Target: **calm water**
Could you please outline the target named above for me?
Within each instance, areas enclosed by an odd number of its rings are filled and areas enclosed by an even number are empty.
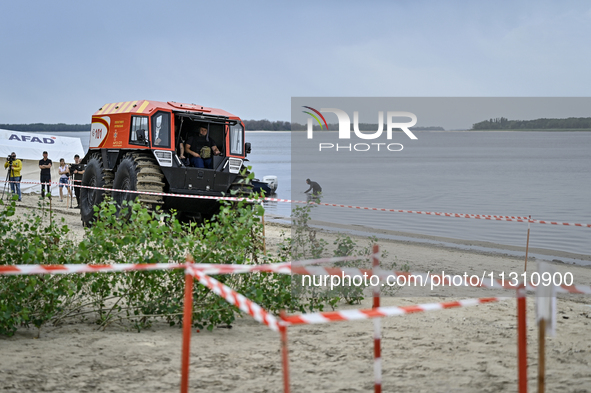
[[[351,164],[372,176],[357,177],[358,171],[332,165],[330,155],[320,168],[302,175],[292,163],[291,132],[247,132],[246,141],[252,143],[252,153],[248,157],[257,177],[276,175],[279,179],[278,198],[304,200],[305,178],[310,177],[322,185],[325,202],[397,209],[479,214],[531,216],[536,219],[571,222],[591,223],[591,132],[420,132],[417,141],[404,141],[404,150],[389,158],[395,161],[383,162],[383,158],[359,155]],[[527,223],[497,222],[458,218],[423,216],[414,214],[369,212],[338,208],[320,207],[313,214],[314,219],[350,224],[368,225],[379,228],[461,239],[487,241],[502,244],[525,246]],[[531,224],[530,246],[591,255],[591,228],[567,227]],[[267,213],[288,217],[290,213],[290,205],[285,203],[266,204]],[[81,137],[84,148],[88,148],[88,133],[60,133],[61,135]],[[343,193],[343,184],[349,185]]]
[[[308,171],[313,179],[319,181],[323,189],[323,202],[409,210],[478,214],[531,216],[537,219],[568,222],[591,223],[591,132],[420,132],[416,141],[404,140],[404,150],[390,155],[367,152],[348,155],[344,163],[342,153],[314,154],[304,158],[311,162]],[[319,208],[313,217],[320,220],[366,225],[379,228],[461,239],[486,241],[503,244],[525,246],[527,223],[495,222],[471,219],[423,216],[405,213],[386,213],[357,211],[349,209]],[[530,246],[591,255],[591,228],[564,227],[532,224]],[[292,175],[305,179],[306,162],[301,160],[298,153],[292,161]],[[327,133],[313,142],[335,141],[336,136]],[[295,134],[292,144],[301,140]]]

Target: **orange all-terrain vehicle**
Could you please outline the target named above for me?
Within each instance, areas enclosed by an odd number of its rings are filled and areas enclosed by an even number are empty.
[[[139,201],[153,208],[159,205],[166,209],[174,208],[187,217],[209,218],[219,210],[219,202],[215,200],[149,195],[113,191],[109,190],[132,190],[174,194],[188,194],[209,196],[250,195],[252,187],[246,176],[245,166],[246,156],[250,151],[250,144],[245,142],[244,126],[240,118],[223,110],[191,104],[142,100],[106,104],[93,114],[89,150],[82,162],[87,165],[82,179],[82,186],[97,187],[101,189],[80,188],[81,219],[86,226],[93,221],[94,211],[92,206],[100,204],[105,195],[110,195],[120,206],[124,200],[133,200],[139,196]],[[190,149],[193,154],[205,158],[195,165],[206,163],[203,167],[195,167],[187,160],[181,159],[184,148],[197,136],[211,145],[210,152],[194,151],[197,141]],[[186,156],[191,157],[195,162],[195,157],[185,152]]]

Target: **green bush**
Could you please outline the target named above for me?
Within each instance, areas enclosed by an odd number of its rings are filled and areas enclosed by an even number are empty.
[[[224,203],[218,215],[203,224],[181,223],[173,212],[149,211],[139,203],[125,204],[120,212],[112,201],[105,201],[95,208],[96,219],[91,228],[86,228],[83,241],[76,241],[63,221],[56,223],[45,202],[40,202],[39,209],[17,215],[14,200],[7,204],[0,202],[0,239],[2,243],[0,265],[33,264],[185,263],[186,254],[191,254],[197,263],[232,264],[261,264],[327,256],[327,243],[308,224],[312,204],[294,209],[292,237],[284,238],[276,256],[262,252],[262,217],[264,210],[260,204],[243,202]],[[184,296],[184,270],[140,271],[120,273],[97,273],[17,276],[0,276],[0,334],[11,336],[20,327],[41,327],[48,323],[55,325],[69,321],[91,320],[103,329],[114,324],[139,331],[149,326],[156,320],[163,320],[174,326],[182,323]],[[281,310],[292,312],[322,311],[326,305],[334,308],[341,300],[355,304],[362,299],[363,289],[352,288],[330,293],[322,288],[306,288],[301,286],[302,276],[267,273],[217,275],[218,280],[254,301],[275,315]],[[238,309],[196,282],[194,286],[193,322],[195,327],[211,329],[218,325],[231,325],[240,314]],[[356,255],[369,256],[373,239],[369,239],[369,245],[360,248],[349,236],[339,236],[335,242],[333,256]],[[367,259],[362,262],[357,261],[344,263],[340,266],[367,267]]]
[[[275,257],[262,252],[262,228],[261,219],[264,211],[261,205],[244,202],[224,203],[218,215],[201,225],[179,222],[175,214],[158,210],[151,212],[138,203],[124,205],[120,213],[113,202],[105,201],[95,208],[96,219],[91,228],[86,228],[84,239],[76,243],[70,236],[66,224],[53,222],[45,207],[17,217],[14,202],[2,207],[0,214],[0,235],[3,245],[0,264],[35,264],[184,263],[187,254],[191,254],[197,263],[259,264],[286,261],[286,254]],[[103,328],[116,323],[139,331],[158,319],[164,320],[173,325],[182,323],[184,295],[184,270],[163,271],[25,276],[0,276],[0,334],[11,335],[21,326],[27,327],[31,325],[41,328],[46,323],[58,324],[68,320],[91,319]],[[319,309],[317,304],[302,304],[290,294],[291,276],[268,273],[220,275],[217,279],[256,302],[269,311],[278,314],[280,310],[302,311]],[[194,286],[193,322],[196,327],[211,329],[217,325],[230,325],[239,313],[238,309],[196,282]]]
[[[372,253],[372,247],[379,240],[374,236],[370,236],[366,245],[361,246],[347,234],[337,233],[334,242],[332,252],[328,249],[329,242],[322,238],[322,233],[309,225],[312,209],[318,208],[318,205],[309,203],[302,206],[297,206],[291,210],[292,223],[291,238],[283,240],[281,248],[284,253],[290,253],[293,260],[312,259],[327,257],[336,257],[357,256],[361,259],[333,263],[335,267],[367,269],[371,269],[372,265],[369,259]],[[358,286],[354,285],[342,284],[332,289],[326,287],[311,285],[312,286],[303,285],[303,276],[293,275],[292,280],[292,292],[294,299],[298,299],[299,303],[305,305],[307,309],[321,309],[327,304],[334,308],[339,302],[343,301],[349,304],[358,304],[363,300],[367,287],[363,285]],[[385,251],[381,251],[381,267],[385,269],[392,269],[396,267],[396,262],[384,263],[389,254]],[[381,289],[384,294],[393,295],[399,288],[392,286],[388,286]],[[403,267],[408,270],[408,265]]]
[[[46,322],[59,317],[69,308],[74,307],[78,298],[75,294],[79,292],[84,285],[86,277],[67,275],[30,275],[28,276],[0,276],[0,334],[12,335],[19,326],[34,326],[39,328]],[[6,205],[0,200],[0,237],[2,244],[2,253],[0,253],[0,265],[15,264],[61,264],[69,262],[68,258],[76,248],[75,243],[69,238],[69,228],[64,224],[59,225],[54,222],[44,203],[40,202],[40,209],[25,214],[21,217],[15,217],[16,208],[14,199]]]

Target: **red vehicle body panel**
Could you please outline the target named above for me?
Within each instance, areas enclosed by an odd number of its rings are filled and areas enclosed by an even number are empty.
[[[92,119],[90,143],[90,149],[144,149],[175,150],[176,145],[174,132],[171,134],[171,148],[159,148],[153,145],[150,116],[157,112],[166,112],[171,113],[171,130],[175,130],[175,118],[172,112],[193,112],[197,114],[202,113],[208,115],[227,117],[231,120],[236,120],[243,125],[240,118],[224,110],[192,104],[178,103],[172,101],[164,102],[145,100],[110,103],[104,105],[92,115]],[[150,147],[129,143],[132,116],[145,116],[148,120],[148,128],[147,133],[150,139]],[[227,125],[225,145],[229,147],[230,139]],[[240,156],[225,154],[227,156],[244,158],[244,155]]]

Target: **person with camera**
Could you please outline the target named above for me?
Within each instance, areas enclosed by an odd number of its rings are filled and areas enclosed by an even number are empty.
[[[42,200],[45,198],[45,187],[47,187],[48,198],[52,199],[51,198],[51,174],[52,160],[48,158],[48,152],[44,150],[43,155],[43,159],[39,161],[39,168],[41,169],[40,176]]]
[[[70,165],[70,171],[73,175],[74,188],[75,194],[77,201],[77,206],[74,208],[80,208],[80,187],[82,179],[85,169],[85,165],[80,163],[80,158],[78,154],[74,155],[75,164]]]
[[[16,157],[16,153],[12,152],[7,158],[4,167],[9,170],[8,177],[9,177],[11,192],[18,195],[18,201],[22,201],[22,196],[20,186],[20,182],[22,178],[20,173],[22,168],[22,161]]]

